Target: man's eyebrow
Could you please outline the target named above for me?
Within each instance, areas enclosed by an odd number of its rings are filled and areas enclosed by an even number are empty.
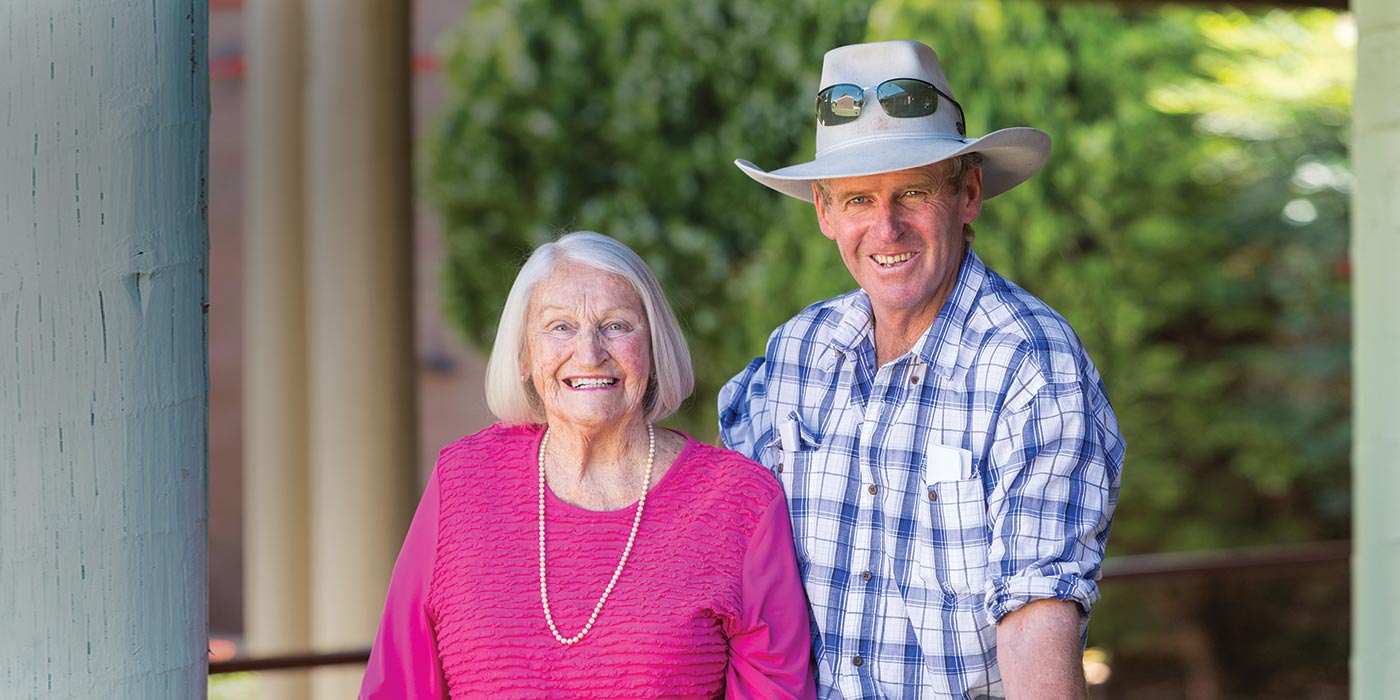
[[[832,190],[832,196],[834,200],[845,200],[855,196],[868,195],[872,190],[867,187],[855,187],[851,188]]]
[[[934,190],[938,189],[938,181],[934,178],[924,177],[906,183],[899,188],[902,192],[904,190],[915,189]]]
[[[890,189],[894,192],[899,193],[914,189],[934,191],[938,189],[937,181],[932,178],[921,178],[905,182]],[[868,187],[853,187],[844,190],[836,189],[832,190],[832,199],[836,201],[843,201],[858,196],[867,196],[875,192],[874,188]]]

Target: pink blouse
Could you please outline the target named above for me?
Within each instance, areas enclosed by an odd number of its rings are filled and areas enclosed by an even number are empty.
[[[814,698],[807,605],[798,574],[786,504],[776,480],[765,469],[738,454],[689,439],[678,458],[651,491],[629,561],[592,630],[581,642],[567,647],[555,641],[544,619],[539,596],[537,451],[544,427],[495,425],[443,448],[394,569],[379,631],[360,693],[361,700],[413,698]],[[551,610],[561,635],[572,636],[581,630],[615,568],[631,528],[636,505],[612,512],[589,511],[563,502],[546,489],[547,568]]]

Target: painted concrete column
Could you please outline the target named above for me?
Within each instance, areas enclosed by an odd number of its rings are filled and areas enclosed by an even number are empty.
[[[308,0],[306,78],[308,337],[312,527],[312,622],[314,647],[325,650],[363,647],[373,639],[391,570],[416,500],[416,436],[412,293],[409,4],[395,0]],[[325,700],[354,697],[363,669],[342,667],[318,671],[313,678],[314,697]]]
[[[1351,255],[1354,273],[1353,390],[1354,439],[1354,534],[1352,698],[1363,699],[1393,697],[1400,684],[1400,600],[1395,593],[1400,576],[1400,510],[1394,505],[1400,493],[1400,364],[1400,250],[1400,144],[1400,46],[1400,4],[1392,0],[1352,0],[1358,27],[1357,74],[1354,105],[1352,159],[1356,185],[1353,197],[1353,234]]]
[[[303,152],[303,3],[299,0],[251,0],[245,5],[247,70],[245,113],[244,237],[244,473],[245,633],[250,654],[257,656],[302,653],[311,648],[310,607],[310,507],[307,433]],[[305,672],[262,673],[258,687],[260,700],[302,700],[310,695],[310,675]]]
[[[0,70],[0,404],[0,686],[2,698],[176,700],[205,697],[207,658],[207,404],[206,319],[208,119],[207,3],[184,0],[6,2],[0,16],[4,58]]]

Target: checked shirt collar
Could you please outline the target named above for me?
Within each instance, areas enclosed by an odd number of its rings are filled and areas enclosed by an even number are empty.
[[[969,245],[965,250],[957,282],[933,323],[914,345],[910,352],[946,380],[957,380],[968,368],[968,359],[962,357],[963,332],[987,273],[984,264]],[[873,334],[873,312],[868,295],[862,290],[857,290],[842,298],[840,323],[830,337],[831,350],[822,361],[822,370],[831,371],[841,355],[851,356],[859,352],[860,344]]]

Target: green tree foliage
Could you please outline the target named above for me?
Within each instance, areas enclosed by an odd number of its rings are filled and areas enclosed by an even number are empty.
[[[1130,469],[1124,483],[1124,513],[1151,513],[1116,521],[1114,539],[1118,553],[1212,548],[1344,536],[1347,510],[1346,357],[1346,173],[1341,129],[1348,113],[1346,75],[1338,64],[1282,76],[1278,64],[1312,65],[1311,57],[1337,47],[1317,44],[1332,13],[1262,17],[1194,11],[1129,15],[1101,6],[1048,6],[1031,2],[895,0],[878,3],[870,14],[873,39],[913,36],[938,48],[974,135],[1011,125],[1037,125],[1055,138],[1051,160],[1040,175],[984,207],[976,247],[989,264],[1051,303],[1067,317],[1086,343],[1105,377],[1130,446]]]
[[[851,287],[834,252],[819,244],[811,211],[752,182],[731,163],[744,157],[769,167],[805,160],[813,139],[812,95],[826,48],[859,40],[865,29],[865,7],[861,2],[712,0],[660,3],[649,0],[480,0],[446,44],[446,74],[450,95],[427,149],[429,191],[445,218],[449,255],[444,277],[448,312],[475,345],[488,349],[506,293],[527,251],[567,230],[596,230],[628,243],[652,265],[683,321],[696,362],[698,390],[676,423],[707,437],[713,435],[717,388],[754,356],[773,327],[811,299]]]
[[[1053,134],[1053,156],[1041,175],[984,207],[976,247],[988,263],[1059,309],[1077,329],[1101,369],[1130,447],[1110,553],[1210,549],[1346,537],[1349,507],[1348,450],[1347,175],[1343,126],[1349,114],[1349,49],[1338,42],[1347,25],[1329,12],[1246,14],[1185,9],[1129,15],[1108,7],[995,1],[884,0],[871,9],[872,38],[919,38],[938,49],[974,135],[1011,125],[1035,125]],[[1345,677],[1345,581],[1326,578],[1269,583],[1270,595],[1217,581],[1109,593],[1096,611],[1095,642],[1112,648],[1130,668],[1165,652],[1201,687],[1252,697],[1277,697],[1278,679]],[[1314,614],[1279,615],[1278,604],[1287,599],[1333,613],[1321,629]],[[1240,630],[1268,630],[1269,643],[1240,644]]]

